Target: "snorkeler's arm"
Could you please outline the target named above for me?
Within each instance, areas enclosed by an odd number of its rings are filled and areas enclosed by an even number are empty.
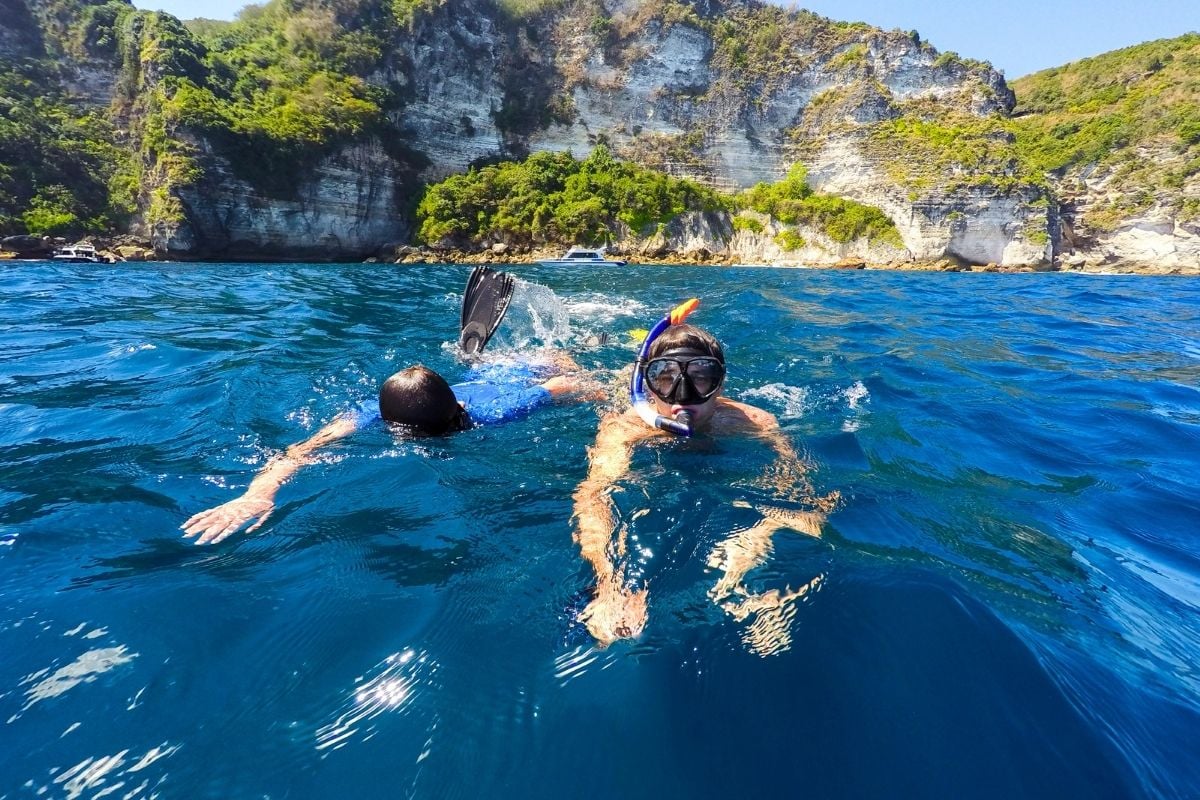
[[[583,556],[593,567],[599,581],[610,580],[616,571],[610,553],[614,524],[610,495],[617,481],[628,471],[631,461],[631,448],[641,431],[625,414],[611,414],[601,422],[594,445],[589,450],[589,467],[587,476],[574,493],[575,540]],[[624,552],[624,539],[616,543],[617,553]]]
[[[796,451],[790,439],[783,433],[775,416],[766,410],[750,405],[730,400],[723,400],[723,404],[735,410],[753,435],[760,437],[769,444],[776,455],[775,461],[768,469],[766,477],[771,486],[781,494],[795,498],[799,497],[812,498],[814,490],[807,474],[807,467]]]
[[[293,445],[283,453],[271,458],[255,477],[241,496],[218,506],[196,514],[181,525],[185,537],[197,537],[195,544],[216,543],[235,533],[248,522],[255,521],[245,532],[250,533],[262,526],[274,509],[274,499],[278,489],[302,467],[310,462],[312,454],[321,448],[354,432],[359,425],[351,415],[338,417],[307,440]]]
[[[575,538],[583,556],[593,567],[597,579],[594,597],[578,617],[601,648],[619,639],[636,637],[643,631],[647,617],[647,590],[628,588],[618,570],[617,561],[625,552],[624,529],[613,542],[615,525],[610,495],[616,483],[629,469],[633,443],[657,432],[647,428],[632,412],[607,417],[601,424],[595,445],[589,450],[589,474],[575,491]]]
[[[569,401],[573,402],[592,401],[605,399],[606,395],[601,386],[583,370],[570,354],[563,350],[556,350],[551,357],[551,365],[558,373],[538,385],[548,391],[555,402]]]
[[[605,394],[601,387],[593,381],[581,378],[575,375],[557,375],[540,384],[556,402],[568,401],[577,402],[601,400],[605,398]]]

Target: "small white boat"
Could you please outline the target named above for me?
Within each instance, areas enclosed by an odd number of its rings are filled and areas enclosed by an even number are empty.
[[[99,255],[93,245],[86,243],[77,243],[77,244],[60,248],[53,256],[53,260],[74,263],[109,263],[107,258]]]
[[[607,259],[604,255],[604,248],[595,249],[572,246],[563,257],[556,259],[539,260],[538,264],[546,266],[557,266],[587,264],[601,264],[618,266],[625,265],[627,261],[616,259]]]

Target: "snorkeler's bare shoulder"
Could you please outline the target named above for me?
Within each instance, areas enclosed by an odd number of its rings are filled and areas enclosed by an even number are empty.
[[[713,426],[716,430],[726,432],[759,432],[773,430],[778,428],[778,422],[775,416],[769,412],[757,407],[724,398],[719,398],[713,417]]]

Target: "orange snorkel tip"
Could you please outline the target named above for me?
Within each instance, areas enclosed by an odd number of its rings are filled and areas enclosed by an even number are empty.
[[[700,302],[699,298],[692,298],[678,305],[671,311],[669,316],[671,325],[675,325],[682,324],[687,317],[697,308]]]

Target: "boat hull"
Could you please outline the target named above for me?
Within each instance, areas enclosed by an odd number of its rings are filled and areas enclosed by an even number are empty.
[[[560,266],[595,265],[599,265],[622,266],[628,263],[622,260],[596,259],[597,260],[573,259],[548,259],[535,262],[543,266],[549,266],[553,267]]]

